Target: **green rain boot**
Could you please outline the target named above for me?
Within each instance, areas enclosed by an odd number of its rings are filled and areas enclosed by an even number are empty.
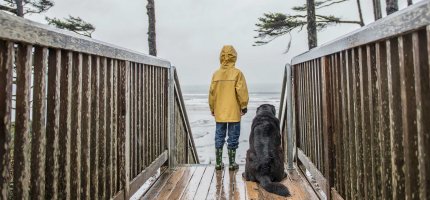
[[[238,163],[237,165],[235,161],[236,149],[228,149],[229,163],[229,170],[237,170],[239,168]]]
[[[224,168],[224,165],[222,161],[222,149],[216,149],[216,164],[215,166],[216,170],[220,170]]]

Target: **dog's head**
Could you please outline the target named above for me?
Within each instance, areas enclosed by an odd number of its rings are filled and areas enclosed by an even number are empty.
[[[264,112],[264,113],[268,112],[273,114],[275,117],[276,113],[276,110],[274,106],[270,104],[263,104],[258,107],[256,112],[257,114],[258,115]]]

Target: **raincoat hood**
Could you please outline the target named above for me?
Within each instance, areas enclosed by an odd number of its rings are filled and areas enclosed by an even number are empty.
[[[230,68],[234,68],[237,58],[237,53],[232,45],[224,45],[222,49],[220,54],[220,58],[221,68],[226,69]]]

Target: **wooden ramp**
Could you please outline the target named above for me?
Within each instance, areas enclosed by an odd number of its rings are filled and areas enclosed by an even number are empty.
[[[193,199],[197,200],[210,199],[256,199],[279,200],[283,199],[294,200],[299,200],[318,199],[318,198],[302,174],[294,170],[290,174],[282,183],[287,186],[292,194],[292,197],[286,198],[276,195],[267,192],[254,182],[247,182],[241,177],[244,170],[244,165],[241,165],[238,171],[229,171],[227,168],[222,171],[216,171],[213,165],[187,165],[171,169],[166,170],[146,193],[141,199],[164,199],[168,200],[185,199],[189,200]]]

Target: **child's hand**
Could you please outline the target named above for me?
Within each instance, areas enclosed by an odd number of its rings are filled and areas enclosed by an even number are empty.
[[[241,116],[245,115],[247,112],[247,108],[245,108],[241,110]]]

